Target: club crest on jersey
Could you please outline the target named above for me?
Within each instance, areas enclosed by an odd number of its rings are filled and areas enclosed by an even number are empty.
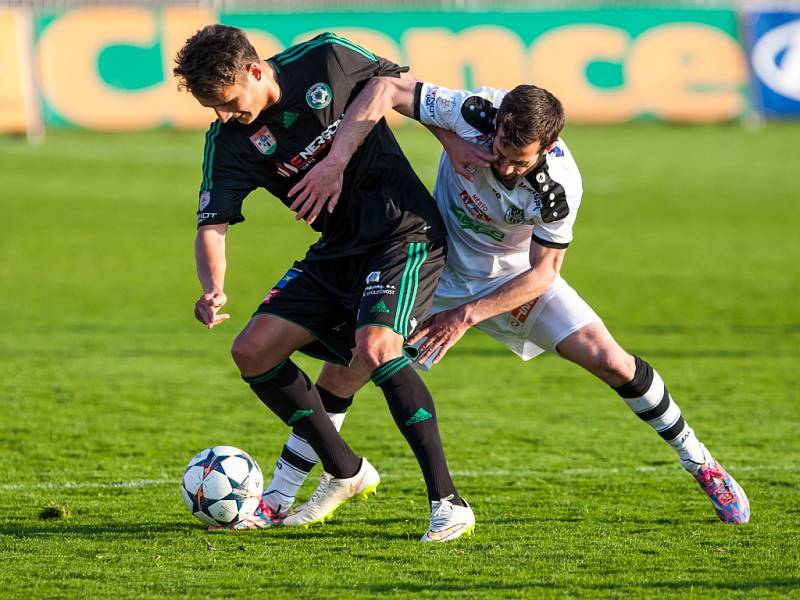
[[[308,89],[306,93],[306,102],[312,109],[319,110],[323,109],[329,105],[332,99],[332,90],[325,82],[317,82]]]
[[[520,224],[524,222],[524,213],[522,209],[515,206],[510,206],[507,210],[505,214],[504,219],[507,223],[514,225]]]
[[[439,95],[436,100],[436,107],[440,113],[448,113],[452,112],[455,107],[455,100],[450,96],[443,95]]]
[[[249,138],[261,154],[269,156],[275,152],[277,148],[277,140],[271,132],[266,126],[264,126]]]

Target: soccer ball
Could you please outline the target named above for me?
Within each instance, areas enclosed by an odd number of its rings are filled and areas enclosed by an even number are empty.
[[[263,488],[263,476],[256,462],[245,452],[237,448],[229,446],[216,446],[202,451],[190,460],[183,477],[181,489],[184,502],[193,515],[207,525],[230,525],[249,517],[254,513],[259,504]]]

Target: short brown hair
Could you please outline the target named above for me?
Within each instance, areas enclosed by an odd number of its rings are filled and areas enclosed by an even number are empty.
[[[498,110],[496,122],[498,128],[502,125],[505,142],[512,147],[521,148],[538,141],[542,150],[556,141],[565,123],[565,116],[562,104],[557,98],[545,89],[532,85],[519,85],[505,95]]]
[[[258,54],[241,29],[219,24],[209,25],[198,31],[188,40],[175,57],[176,66],[173,70],[173,75],[179,79],[178,89],[185,89],[196,95],[208,97],[215,95],[223,88],[236,83],[237,77],[251,64],[260,60]]]

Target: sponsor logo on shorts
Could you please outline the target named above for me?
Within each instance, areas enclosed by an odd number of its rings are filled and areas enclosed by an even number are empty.
[[[264,299],[262,304],[269,304],[289,282],[298,276],[303,271],[295,267],[291,267],[286,273],[275,285]]]
[[[202,213],[198,213],[198,223],[200,223],[206,220],[216,217],[218,213],[214,212],[200,212]]]
[[[536,300],[534,300],[514,309],[509,313],[508,322],[512,329],[517,330],[521,329],[527,320],[532,311],[532,309],[536,302]]]
[[[383,300],[379,300],[370,310],[370,314],[390,314],[391,310],[388,308]]]
[[[199,201],[198,212],[202,212],[210,204],[211,200],[211,192],[207,190],[201,192],[199,197]]]
[[[271,132],[266,126],[264,126],[249,138],[261,154],[269,156],[275,152],[277,148],[277,140]]]
[[[385,285],[381,284],[373,284],[365,287],[362,296],[387,295],[395,295],[397,290],[396,286],[389,284]]]
[[[328,106],[332,99],[332,90],[325,82],[317,82],[308,89],[306,93],[306,103],[313,109],[320,110]]]
[[[380,271],[376,271],[374,272],[370,272],[367,277],[366,279],[366,283],[367,285],[380,282],[380,277],[381,273]]]
[[[412,317],[409,322],[409,329],[408,334],[412,333],[416,328],[418,323],[417,319],[414,317]]]

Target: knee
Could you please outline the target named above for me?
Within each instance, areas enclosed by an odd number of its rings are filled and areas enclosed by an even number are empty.
[[[243,375],[258,375],[275,366],[288,357],[288,355],[282,355],[277,347],[268,340],[261,340],[244,332],[236,338],[231,348],[231,355],[235,363]]]
[[[632,356],[617,346],[616,348],[605,348],[599,349],[594,358],[594,374],[612,387],[618,387],[632,380],[635,372],[635,362]]]
[[[253,338],[242,332],[235,340],[231,348],[231,355],[235,363],[242,372],[247,372],[260,354],[258,345]]]
[[[386,362],[401,355],[402,351],[402,338],[397,334],[390,330],[386,329],[385,331],[377,331],[359,330],[356,339],[356,352],[358,360],[369,373],[370,373]]]
[[[365,371],[358,361],[354,361],[353,365],[346,367],[325,363],[317,380],[317,385],[331,393],[339,397],[344,398],[352,396],[369,381],[369,377],[370,371]]]

